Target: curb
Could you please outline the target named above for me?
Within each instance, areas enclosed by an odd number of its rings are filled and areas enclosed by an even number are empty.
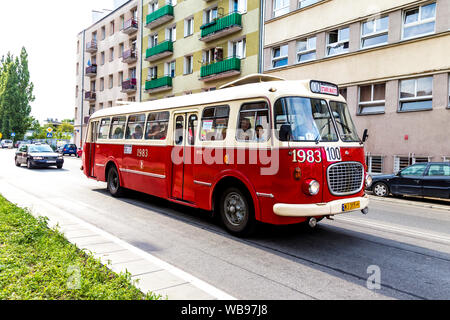
[[[367,194],[370,200],[385,202],[395,203],[419,207],[437,209],[441,210],[450,211],[450,200],[448,206],[429,203],[423,202],[413,201],[404,199],[400,199],[389,197],[380,197],[369,194]],[[445,201],[446,200],[440,199],[437,200],[443,201]],[[429,198],[435,200],[437,199],[434,198]]]

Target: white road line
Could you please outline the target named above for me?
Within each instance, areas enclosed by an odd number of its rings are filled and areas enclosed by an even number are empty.
[[[1,190],[3,196],[13,202],[16,200],[20,202],[20,199],[33,197],[33,203],[37,204],[41,203],[42,206],[47,207],[72,220],[84,227],[100,235],[130,251],[140,256],[144,259],[168,271],[174,275],[188,282],[212,296],[220,300],[236,300],[236,298],[211,285],[164,261],[122,240],[103,230],[98,228],[91,224],[75,216],[60,209],[54,205],[30,195],[19,189],[10,185],[9,184],[7,190]],[[24,194],[18,197],[12,195],[20,192]],[[10,190],[15,188],[17,191]],[[42,215],[44,214],[40,213],[38,214]]]
[[[430,240],[448,243],[450,244],[450,237],[443,234],[427,232],[420,231],[420,229],[413,228],[396,225],[377,222],[370,220],[365,220],[352,218],[341,216],[336,216],[333,218],[337,221],[347,222],[353,224],[376,229],[383,231],[387,231],[394,232],[410,236],[417,237],[421,237]]]

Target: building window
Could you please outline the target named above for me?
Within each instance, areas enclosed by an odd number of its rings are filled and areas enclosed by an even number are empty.
[[[136,67],[132,67],[134,68],[130,68],[128,71],[129,79],[135,79],[136,77]]]
[[[119,72],[119,85],[121,85],[122,84],[124,80],[123,76],[123,72],[121,72],[123,71]]]
[[[314,60],[316,59],[316,37],[309,37],[311,38],[304,39],[297,41],[297,62],[300,62],[298,63]]]
[[[104,91],[104,78],[100,78],[100,91]]]
[[[101,52],[101,65],[104,65],[105,63],[105,52]]]
[[[93,32],[92,35],[92,41],[96,43],[97,41],[97,32]]]
[[[421,36],[433,33],[435,32],[436,5],[436,3],[431,3],[414,9],[405,11],[403,19],[403,38],[406,39],[418,36]]]
[[[383,173],[383,163],[384,157],[382,156],[373,155],[367,154],[366,157],[366,162],[368,169],[368,173],[371,174],[379,174]]]
[[[194,18],[191,17],[191,18],[186,19],[184,25],[184,36],[186,37],[192,35],[194,31]]]
[[[243,13],[247,12],[247,0],[231,0],[230,12],[236,12]]]
[[[302,8],[312,5],[321,1],[323,0],[299,0],[299,3],[298,8]]]
[[[109,101],[108,104],[108,108],[111,108],[113,105],[112,101]]]
[[[175,77],[175,69],[176,65],[175,61],[170,61],[172,62],[167,62],[165,65],[165,75],[170,77],[173,78]]]
[[[212,22],[214,20],[218,17],[218,14],[217,7],[215,7],[204,11],[204,18],[205,24],[208,23]]]
[[[186,56],[184,59],[184,74],[189,74],[193,73],[193,56]]]
[[[158,1],[153,1],[148,4],[148,12],[151,13],[152,13],[159,9],[158,5]]]
[[[112,89],[113,87],[113,75],[109,75],[109,89]]]
[[[359,86],[359,107],[358,114],[363,115],[368,114],[385,113],[385,96],[386,86],[384,82],[380,84],[376,84],[361,86]]]
[[[120,30],[123,30],[125,25],[125,18],[123,14],[121,17],[120,15]]]
[[[79,88],[77,84],[75,92],[75,96],[77,99],[78,95]]]
[[[101,38],[103,41],[106,37],[106,29],[104,25],[101,29]]]
[[[432,109],[432,99],[433,77],[423,77],[425,78],[409,79],[400,81],[400,111],[409,111],[424,110],[428,110]]]
[[[95,81],[91,81],[90,88],[91,92],[95,92],[96,90],[96,81],[94,80]]]
[[[346,101],[347,99],[347,88],[339,88],[339,94],[343,96]]]
[[[274,0],[273,11],[273,16],[276,17],[289,13],[290,0]]]
[[[148,69],[148,73],[147,80],[152,80],[157,79],[157,66],[153,66],[155,67],[149,67]]]
[[[245,38],[240,40],[230,42],[230,52],[232,53],[232,57],[242,59],[246,57],[246,40]]]
[[[327,37],[327,55],[329,56],[346,53],[349,49],[349,28],[347,27],[345,28],[339,29],[328,32]]]
[[[124,49],[124,45],[125,44],[121,43],[119,45],[119,57],[123,57]]]
[[[103,109],[103,103],[101,103],[100,102],[99,107],[100,110]]]
[[[77,53],[81,52],[80,51],[80,41],[77,41]]]
[[[284,66],[288,64],[288,45],[284,45],[282,46],[273,48],[272,51],[272,68],[275,68]]]
[[[153,35],[151,35],[149,36],[148,41],[148,47],[151,48],[157,45],[158,43],[158,35],[157,33]]]
[[[111,21],[110,26],[110,35],[113,35],[115,31],[115,25],[114,21]]]
[[[172,41],[172,42],[176,41],[176,25],[173,26],[168,28],[166,28],[166,40]]]
[[[110,49],[110,57],[109,61],[112,62],[114,59],[114,47],[113,47],[111,48]]]
[[[361,47],[364,48],[385,44],[388,42],[388,34],[389,16],[376,19],[365,22],[362,24]]]
[[[76,63],[76,75],[79,75],[79,63]]]

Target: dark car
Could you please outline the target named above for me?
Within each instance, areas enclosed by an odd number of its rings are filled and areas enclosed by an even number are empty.
[[[373,176],[372,185],[367,189],[372,191],[375,195],[384,197],[390,194],[411,196],[430,197],[450,199],[450,163],[440,162],[432,162],[428,163],[418,163],[405,168],[396,174]]]
[[[16,152],[15,155],[15,162],[16,166],[20,166],[25,163],[29,169],[36,167],[44,167],[55,166],[60,170],[63,166],[64,160],[62,155],[54,152],[52,148],[48,145],[44,144],[22,144]]]
[[[69,155],[73,155],[77,156],[77,151],[78,149],[76,145],[74,144],[65,144],[65,145],[59,148],[58,147],[58,152],[64,155],[68,154]]]

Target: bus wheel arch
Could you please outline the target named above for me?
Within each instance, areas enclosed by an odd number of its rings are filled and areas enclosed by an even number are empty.
[[[223,178],[215,185],[212,196],[212,207],[214,216],[222,221],[222,222],[230,233],[237,235],[247,235],[254,231],[254,227],[257,217],[258,207],[254,197],[246,184],[236,177],[230,176]],[[226,213],[225,204],[231,201],[238,202],[239,204],[247,210],[248,215],[245,219],[245,223],[242,228],[239,226],[233,226],[229,218]]]
[[[107,183],[107,188],[113,197],[119,197],[123,195],[124,188],[123,187],[122,180],[118,167],[113,161],[109,161],[105,167],[105,179]]]

